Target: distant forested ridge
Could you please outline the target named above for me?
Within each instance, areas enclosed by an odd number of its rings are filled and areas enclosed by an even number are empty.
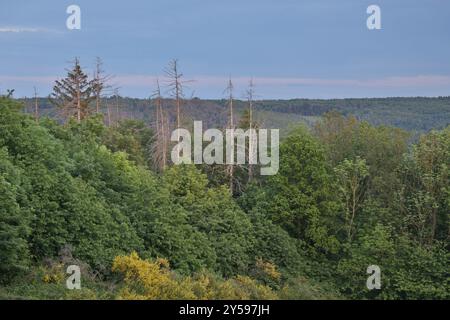
[[[318,116],[330,111],[335,110],[345,115],[354,115],[360,120],[365,120],[374,125],[387,125],[401,128],[412,131],[426,131],[443,128],[450,124],[450,97],[443,97],[431,98],[423,97],[407,98],[399,97],[397,98],[378,98],[356,99],[309,100],[305,99],[283,100],[266,100],[259,103],[260,109],[276,112],[298,114],[306,116]]]
[[[397,98],[338,99],[327,100],[309,99],[275,100],[263,100],[255,101],[256,116],[267,128],[280,128],[285,129],[291,125],[300,122],[310,125],[316,122],[317,118],[330,111],[334,110],[344,115],[354,115],[357,119],[366,121],[373,125],[382,125],[393,126],[415,132],[427,132],[433,129],[442,129],[450,124],[450,97],[438,97],[434,98],[420,97],[409,98],[399,97]],[[185,102],[184,111],[191,119],[202,120],[209,126],[223,126],[226,120],[227,100],[204,100],[195,98]],[[117,102],[121,117],[138,119],[150,122],[154,120],[154,106],[149,99],[142,99],[123,97],[112,97],[104,99],[112,108],[116,108]],[[57,113],[55,109],[46,98],[39,98],[39,104],[43,114],[56,117]],[[35,101],[30,99],[20,99],[28,112],[32,112]],[[242,112],[246,107],[246,102],[241,100],[235,100],[236,112]],[[173,107],[174,102],[167,99],[167,108]]]

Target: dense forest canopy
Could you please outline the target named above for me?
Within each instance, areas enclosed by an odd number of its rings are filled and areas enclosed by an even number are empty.
[[[137,120],[122,120],[114,126],[104,126],[102,116],[89,117],[80,122],[70,121],[63,125],[49,118],[41,118],[38,124],[31,116],[21,113],[24,105],[7,98],[0,98],[0,174],[1,282],[0,295],[4,297],[77,298],[266,298],[310,299],[325,298],[449,298],[448,261],[450,196],[449,181],[450,155],[450,128],[427,133],[410,149],[407,144],[409,134],[401,129],[378,126],[330,112],[312,129],[299,126],[281,144],[280,174],[267,178],[258,177],[237,195],[231,195],[221,175],[201,166],[172,166],[160,175],[151,170],[148,148],[153,131]],[[83,289],[69,292],[61,283],[67,263],[83,265]],[[365,285],[367,265],[378,264],[383,272],[382,290],[368,291]]]

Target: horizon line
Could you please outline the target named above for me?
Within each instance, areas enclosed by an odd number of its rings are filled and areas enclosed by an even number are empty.
[[[354,97],[332,98],[303,98],[299,97],[295,98],[275,98],[253,99],[254,102],[263,101],[281,101],[304,100],[329,101],[330,100],[361,100],[368,99],[372,100],[379,99],[450,99],[450,94],[448,95],[444,95],[428,96],[424,95],[410,96],[383,96],[377,97],[373,96],[361,97]],[[184,98],[183,101],[201,100],[208,101],[227,101],[229,98],[204,98],[195,96],[191,98]],[[120,95],[119,93],[119,98],[124,99],[153,100],[152,98],[136,97],[125,95]],[[36,98],[31,96],[15,97],[13,95],[12,99],[17,100],[23,100],[34,99]],[[116,96],[113,94],[111,95],[102,97],[102,99],[110,99]],[[245,99],[233,98],[233,101],[247,102]],[[49,96],[37,96],[36,99],[49,99]],[[162,97],[163,100],[174,100],[174,98],[168,97]]]

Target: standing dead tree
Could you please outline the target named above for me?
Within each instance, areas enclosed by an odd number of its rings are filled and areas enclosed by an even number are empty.
[[[169,65],[165,68],[164,72],[167,80],[168,93],[172,99],[174,99],[176,110],[175,114],[176,122],[176,128],[181,128],[184,120],[183,115],[182,107],[185,101],[185,96],[184,92],[186,88],[186,84],[194,81],[190,80],[184,80],[184,75],[179,70],[179,64],[177,59],[173,59],[175,60],[170,61]]]
[[[178,60],[176,58],[170,62],[168,67],[165,69],[165,73],[168,79],[168,84],[170,96],[174,98],[176,106],[176,128],[181,128],[181,109],[182,99],[184,98],[183,85],[184,81],[183,80],[183,74],[179,72]]]
[[[34,89],[34,114],[35,120],[38,124],[39,120],[39,106],[38,101],[37,90],[35,86]]]
[[[120,120],[121,120],[120,103],[119,99],[120,97],[119,90],[120,89],[116,88],[114,90],[114,100],[116,112],[115,119],[115,123],[117,126]]]
[[[154,124],[155,132],[155,138],[152,147],[153,163],[156,170],[162,172],[166,169],[167,163],[168,142],[169,138],[169,130],[168,119],[163,109],[163,101],[159,81],[157,78],[156,83],[156,89],[153,95],[152,94],[152,99],[155,105],[155,118],[156,120]]]
[[[254,152],[255,144],[254,146],[253,132],[255,127],[253,121],[253,113],[254,95],[255,95],[253,78],[250,78],[249,85],[246,93],[248,104],[248,119],[249,137],[248,158],[249,162],[248,167],[248,182],[251,182],[253,178],[253,161],[257,159],[252,159]]]
[[[168,91],[171,97],[174,99],[176,108],[176,129],[181,128],[183,123],[182,112],[181,107],[184,101],[184,92],[185,84],[192,81],[187,81],[183,79],[183,74],[179,70],[178,60],[174,59],[169,63],[168,67],[164,70],[165,74],[168,79],[167,81]],[[179,150],[180,145],[177,143],[177,150],[176,154],[179,155],[180,148]],[[178,131],[177,140],[178,141],[180,140],[180,136]]]
[[[227,129],[234,130],[235,128],[234,120],[233,99],[234,101],[233,91],[234,87],[232,82],[231,77],[230,77],[226,91],[228,95],[228,102],[229,112]],[[234,154],[234,150],[231,150],[230,154],[228,159],[227,174],[229,178],[229,186],[231,194],[233,195],[234,191],[234,158],[235,158]],[[231,138],[234,139],[234,137]]]
[[[107,84],[113,78],[109,75],[105,75],[103,68],[103,63],[101,58],[97,57],[95,63],[95,68],[94,75],[92,83],[93,83],[93,93],[95,97],[95,102],[96,112],[98,115],[101,111],[101,103],[103,92],[112,87]]]
[[[108,99],[106,99],[106,103],[107,115],[107,124],[109,128],[111,125],[111,113],[110,104],[108,103]]]

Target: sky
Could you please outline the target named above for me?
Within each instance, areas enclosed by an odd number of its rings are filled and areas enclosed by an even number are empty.
[[[120,95],[143,98],[148,97],[154,89],[156,77],[163,78],[165,68],[170,60],[177,59],[186,80],[193,80],[186,90],[188,95],[203,98],[223,98],[227,80],[233,78],[236,98],[243,98],[249,80],[253,77],[257,99],[381,97],[396,96],[450,96],[450,0],[194,0],[130,0],[126,1],[84,0],[0,0],[0,92],[14,87],[16,97],[32,96],[34,86],[41,97],[51,93],[54,80],[64,76],[74,57],[79,57],[82,66],[91,74],[97,56],[102,58],[105,71],[114,77],[111,84],[120,88]],[[81,8],[81,30],[70,30],[66,28],[67,7],[74,4]],[[378,5],[381,10],[381,30],[369,30],[366,25],[368,5]]]

